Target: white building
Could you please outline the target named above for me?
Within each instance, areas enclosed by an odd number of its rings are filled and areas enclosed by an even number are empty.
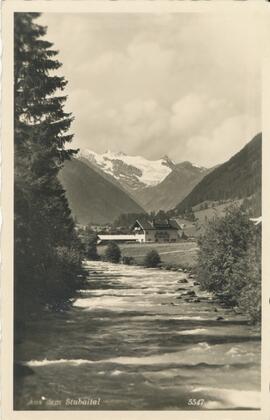
[[[171,220],[169,219],[161,222],[153,220],[152,222],[147,221],[137,220],[132,227],[131,230],[135,235],[138,242],[157,242],[159,243],[177,242],[181,239],[183,235],[183,231],[182,227],[178,224],[176,220]]]
[[[115,242],[120,242],[160,243],[169,243],[178,242],[183,236],[183,226],[177,223],[177,221],[173,219],[169,219],[161,222],[154,220],[150,222],[149,221],[137,220],[136,221],[131,228],[131,234],[98,234],[98,244],[114,241]]]

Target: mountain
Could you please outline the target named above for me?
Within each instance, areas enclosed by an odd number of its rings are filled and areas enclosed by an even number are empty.
[[[175,163],[166,155],[160,159],[153,161],[140,156],[128,156],[122,152],[116,153],[109,151],[103,154],[99,154],[89,150],[83,150],[78,154],[78,159],[84,162],[97,171],[104,177],[125,191],[147,211],[168,210],[176,206],[209,171],[209,170],[194,165],[189,162]]]
[[[262,136],[260,132],[243,148],[229,160],[216,168],[204,177],[194,188],[181,203],[176,206],[175,213],[180,214],[194,206],[207,200],[214,201],[246,198],[255,195],[259,196],[261,189],[262,153]]]
[[[99,154],[90,150],[81,150],[78,156],[78,159],[83,160],[88,160],[93,165],[107,174],[114,177],[124,188],[131,192],[134,190],[156,185],[163,181],[171,172],[175,164],[166,156],[161,159],[152,161],[140,156],[128,156],[121,152],[117,153],[109,151],[103,154]]]
[[[144,213],[144,211],[129,195],[107,179],[102,176],[92,168],[76,158],[65,162],[65,163],[59,174],[59,178],[65,190],[72,213],[77,219],[79,223],[83,224],[94,223],[99,223],[101,224],[111,222],[122,213]]]
[[[181,162],[183,163],[176,164],[173,169],[169,174],[162,182],[155,186],[149,187],[134,191],[133,195],[137,202],[141,204],[146,211],[157,211],[160,209],[166,211],[173,208],[190,193],[193,188],[210,170],[196,166],[188,162]]]

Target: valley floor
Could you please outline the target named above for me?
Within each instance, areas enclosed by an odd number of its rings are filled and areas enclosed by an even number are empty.
[[[128,244],[120,244],[119,247],[120,247],[122,256],[134,257],[135,263],[142,264],[145,256],[150,250],[155,249],[159,254],[161,258],[163,264],[176,265],[190,268],[195,266],[196,262],[198,247],[197,243],[194,241],[184,241],[186,242],[172,243],[150,243],[136,244],[132,243]],[[107,245],[98,245],[98,251],[99,255],[103,256]]]

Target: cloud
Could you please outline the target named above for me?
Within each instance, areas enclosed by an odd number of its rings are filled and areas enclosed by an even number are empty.
[[[170,128],[172,135],[177,135],[186,133],[197,129],[198,125],[202,124],[203,120],[207,113],[209,107],[205,98],[193,93],[183,97],[172,106],[172,112],[170,122]]]
[[[140,154],[153,159],[168,153],[174,161],[189,160],[206,166],[221,162],[234,153],[260,129],[261,77],[261,58],[265,36],[264,21],[262,15],[250,15],[206,13],[155,14],[46,14],[40,20],[48,25],[48,39],[53,40],[60,52],[59,58],[63,63],[62,71],[69,81],[67,92],[69,96],[67,107],[76,117],[72,128],[75,135],[74,147],[92,148],[100,153],[106,149],[121,150],[130,154]]]
[[[187,140],[185,153],[185,157],[188,161],[194,159],[198,164],[205,165],[207,168],[223,162],[227,160],[236,153],[247,143],[247,139],[250,140],[257,134],[260,123],[257,119],[251,116],[243,115],[238,115],[236,116],[230,117],[225,120],[206,135],[199,135],[191,137]]]

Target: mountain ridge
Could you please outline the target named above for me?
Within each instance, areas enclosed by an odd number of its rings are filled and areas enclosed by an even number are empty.
[[[253,195],[261,190],[262,144],[262,134],[258,132],[240,151],[235,154],[228,160],[222,164],[216,167],[200,181],[186,197],[175,207],[174,212],[180,214],[196,205],[208,200],[213,201],[220,200],[245,198]]]
[[[110,223],[122,213],[145,213],[144,209],[135,202],[129,195],[89,166],[77,158],[73,158],[65,163],[59,174],[59,178],[65,190],[73,216],[75,216],[79,223],[86,225],[90,223],[95,223],[99,224]]]

